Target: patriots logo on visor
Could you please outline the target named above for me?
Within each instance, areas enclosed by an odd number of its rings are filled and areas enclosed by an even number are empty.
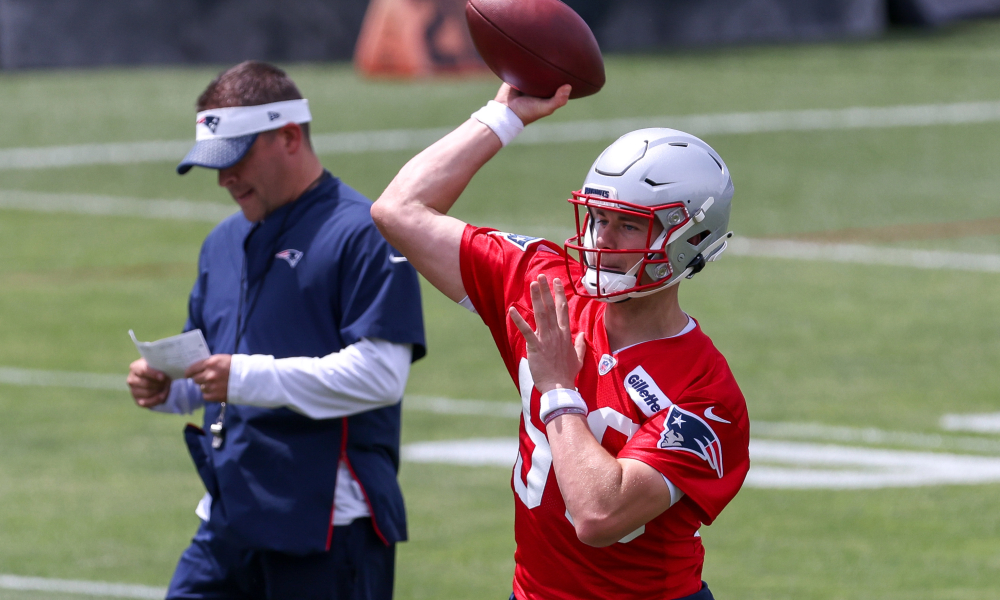
[[[305,253],[298,250],[292,249],[287,249],[277,253],[274,257],[287,261],[290,266],[294,269]]]
[[[270,121],[274,121],[280,117],[280,113],[271,111],[267,111],[267,115]]]
[[[719,478],[723,478],[722,449],[721,442],[711,427],[703,420],[694,414],[672,404],[664,421],[664,428],[657,446],[661,449],[685,451],[694,454],[707,462],[716,472]]]
[[[220,121],[220,118],[216,116],[207,115],[196,122],[199,124],[203,124],[214,134],[217,128]]]

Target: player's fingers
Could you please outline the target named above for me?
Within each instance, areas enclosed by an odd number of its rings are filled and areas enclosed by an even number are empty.
[[[569,318],[568,303],[563,284],[560,278],[554,278],[553,283],[554,299],[554,307],[559,330],[569,337]]]
[[[547,278],[544,274],[539,274],[538,279],[543,305],[547,311],[553,311],[555,307],[553,300],[553,294]]]
[[[585,358],[586,352],[586,344],[584,332],[578,333],[574,342],[574,348],[577,354],[578,364],[582,366]]]
[[[547,315],[545,311],[545,307],[541,285],[537,280],[530,283],[529,290],[532,303],[532,307],[534,314],[536,332],[539,338],[548,331]]]
[[[521,333],[530,349],[534,347],[535,339],[535,333],[525,319],[520,314],[515,307],[511,306],[508,311],[508,315]]]
[[[563,106],[567,103],[573,87],[569,84],[563,84],[556,92],[551,99],[548,100],[548,104],[552,112]]]
[[[559,332],[559,326],[558,319],[551,289],[546,276],[543,274],[538,276],[537,282],[539,290],[539,298],[541,306],[540,310],[536,308],[536,323],[544,322],[544,333],[558,336]],[[543,330],[541,325],[539,325],[539,332]]]

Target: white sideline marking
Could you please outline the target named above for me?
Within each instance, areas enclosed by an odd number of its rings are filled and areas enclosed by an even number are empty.
[[[881,429],[826,425],[815,423],[771,422],[754,420],[751,426],[754,437],[785,439],[806,439],[850,443],[1000,454],[1000,441],[973,437],[960,437],[918,433],[886,431]],[[41,386],[126,391],[125,375],[31,369],[0,366],[0,384],[24,386]],[[406,395],[403,402],[404,410],[460,415],[483,416],[516,419],[521,415],[521,404],[515,402],[455,399],[434,396]],[[976,415],[945,415],[941,421],[942,429],[954,431],[973,431],[983,433],[1000,433],[1000,413]]]
[[[514,141],[519,144],[553,144],[614,139],[629,131],[646,127],[671,127],[702,136],[794,131],[836,130],[970,124],[1000,121],[1000,102],[969,102],[963,103],[869,107],[853,107],[827,110],[819,109],[641,117],[534,124]],[[87,144],[62,146],[0,149],[0,169],[27,169],[109,164],[113,165],[169,161],[178,163],[194,143],[188,140]],[[313,143],[318,154],[349,154],[423,149],[450,131],[448,127],[439,128],[382,130],[321,134],[313,135]]]
[[[753,438],[798,439],[818,440],[845,443],[855,443],[928,449],[987,453],[1000,455],[1000,440],[996,440],[973,437],[960,437],[908,432],[888,431],[875,428],[863,428],[826,425],[815,423],[775,422],[753,420],[750,425]]]
[[[216,223],[233,214],[238,210],[235,204],[229,205],[182,200],[144,199],[98,195],[46,193],[10,190],[0,190],[0,209],[24,210],[51,213],[67,213],[110,216],[131,216],[156,219],[190,220]]]
[[[736,237],[729,242],[728,253],[739,256],[847,263],[855,264],[996,273],[1000,273],[1000,255],[903,249],[851,244],[826,244],[781,240],[770,240]],[[217,223],[236,212],[236,207],[212,203],[181,200],[159,200],[79,194],[61,194],[6,190],[0,190],[0,209],[24,210],[53,213],[67,213],[110,216],[129,216],[157,219],[190,220]]]
[[[415,396],[406,395],[403,401],[403,408],[413,410],[443,414],[478,415],[499,417],[518,418],[522,413],[521,403],[475,400],[459,400],[441,397]]]
[[[854,489],[927,486],[953,484],[980,484],[1000,482],[1000,458],[990,457],[866,448],[753,439],[750,444],[751,467],[745,486],[757,488],[832,489]],[[496,438],[411,443],[402,448],[402,459],[412,462],[452,464],[466,466],[497,466],[509,468],[514,464],[518,442],[516,438]]]
[[[0,589],[49,592],[120,598],[162,600],[166,594],[167,589],[141,585],[112,583],[91,581],[68,580],[0,574]]]
[[[883,266],[889,266],[996,273],[1000,273],[1000,255],[903,249],[851,244],[826,244],[781,240],[768,240],[734,237],[729,243],[728,251],[735,255],[743,256],[846,263]]]
[[[951,431],[966,431],[982,433],[1000,433],[1000,413],[986,413],[982,414],[947,414],[942,417],[940,425],[943,429]]]
[[[847,263],[855,264],[996,273],[1000,273],[1000,255],[903,249],[852,244],[827,244],[782,240],[770,240],[736,237],[729,242],[728,253],[739,256]],[[188,220],[217,223],[238,211],[235,206],[183,200],[146,199],[80,194],[63,194],[8,190],[0,190],[0,209],[25,210],[52,213],[67,213],[109,216],[128,216],[157,219]],[[532,233],[531,228],[507,228]]]
[[[125,380],[126,375],[101,374],[81,372],[55,371],[6,367],[0,366],[0,384],[27,386],[39,386],[76,388],[121,391],[127,391]]]
[[[751,440],[750,449],[752,464],[745,486],[759,488],[830,489],[862,489],[964,484],[982,484],[1000,482],[1000,458],[976,456],[811,444],[765,440]],[[789,466],[772,466],[768,463],[784,464]]]
[[[493,438],[487,439],[454,440],[431,442],[418,442],[405,445],[401,448],[402,459],[411,462],[452,464],[466,466],[496,466],[510,468],[514,465],[518,448],[518,438]]]

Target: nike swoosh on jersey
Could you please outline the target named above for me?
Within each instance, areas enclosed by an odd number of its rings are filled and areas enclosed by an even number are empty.
[[[389,258],[390,263],[396,264],[404,262],[408,262],[407,258],[403,256],[396,256],[391,254],[390,253]]]
[[[712,412],[714,407],[715,406],[707,408],[704,412],[704,416],[708,419],[719,422],[727,424],[731,424],[731,422],[720,417],[719,417]]]

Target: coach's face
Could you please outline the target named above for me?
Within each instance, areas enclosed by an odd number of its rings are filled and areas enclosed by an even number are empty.
[[[226,188],[240,207],[245,217],[252,222],[260,221],[280,206],[295,199],[295,191],[291,185],[289,175],[293,158],[288,151],[287,137],[282,129],[259,134],[256,140],[242,160],[233,166],[218,171],[218,184]]]

